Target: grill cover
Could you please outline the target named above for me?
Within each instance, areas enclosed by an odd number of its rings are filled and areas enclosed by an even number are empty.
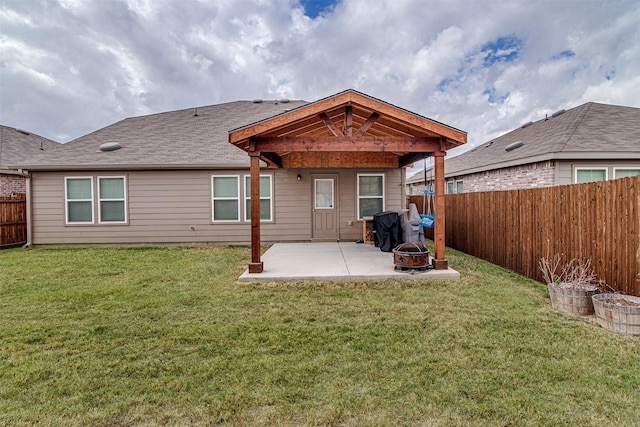
[[[400,219],[397,212],[389,211],[376,214],[373,217],[373,225],[375,246],[380,248],[384,252],[390,252],[400,243],[402,243],[402,239]]]

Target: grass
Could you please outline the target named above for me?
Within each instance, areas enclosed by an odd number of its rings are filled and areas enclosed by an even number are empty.
[[[250,257],[247,247],[211,247],[203,248],[166,248],[16,249],[0,251],[0,425],[283,425],[382,425],[477,426],[637,425],[640,416],[640,340],[608,333],[588,319],[563,315],[552,311],[545,286],[456,251],[448,251],[449,263],[463,274],[461,281],[239,285],[235,281]]]

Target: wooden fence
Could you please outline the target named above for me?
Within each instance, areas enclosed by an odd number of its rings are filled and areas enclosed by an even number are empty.
[[[27,242],[26,200],[25,196],[20,194],[15,197],[0,197],[0,248],[3,248],[22,245]]]
[[[488,261],[538,281],[544,281],[538,266],[540,257],[561,253],[565,261],[575,258],[590,258],[598,278],[622,293],[640,296],[640,177],[631,177],[611,181],[523,190],[454,194],[445,196],[446,230],[446,245],[453,248]],[[422,210],[422,196],[410,196],[407,203],[416,203],[418,210]]]

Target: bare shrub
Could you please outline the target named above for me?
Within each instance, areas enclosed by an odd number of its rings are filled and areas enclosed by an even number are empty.
[[[603,282],[597,282],[597,277],[593,270],[590,259],[582,258],[572,258],[569,262],[562,264],[562,254],[557,254],[552,258],[546,257],[540,258],[539,267],[547,284],[554,284],[560,286],[591,286],[602,287]]]

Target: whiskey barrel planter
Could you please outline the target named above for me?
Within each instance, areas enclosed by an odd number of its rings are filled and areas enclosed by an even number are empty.
[[[548,284],[548,288],[552,305],[553,308],[564,313],[575,315],[590,315],[594,313],[594,306],[592,296],[599,292],[599,287],[585,284],[584,285],[568,284]]]
[[[610,293],[596,294],[592,296],[597,321],[599,325],[606,329],[616,333],[635,336],[640,336],[640,297]]]

